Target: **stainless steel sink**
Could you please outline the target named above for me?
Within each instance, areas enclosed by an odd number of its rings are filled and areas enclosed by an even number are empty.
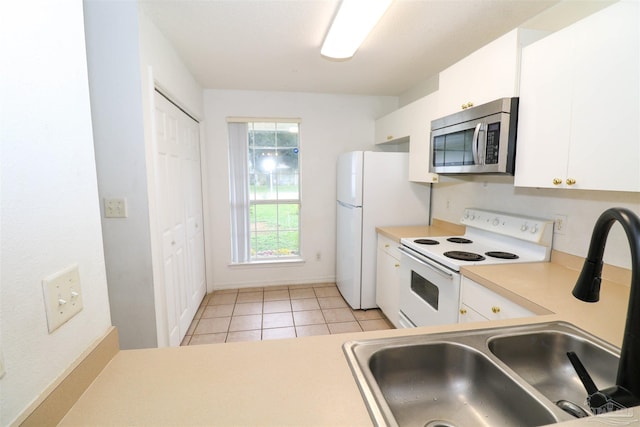
[[[586,397],[586,393],[568,361],[564,361],[567,351],[576,351],[599,387],[605,387],[615,382],[618,349],[567,323],[555,322],[541,324],[470,331],[346,342],[343,347],[348,361],[373,420],[377,425],[434,427],[469,426],[535,426],[576,419],[556,405],[557,400],[566,400],[582,405]]]
[[[555,422],[551,413],[481,352],[469,347],[449,342],[381,349],[372,355],[369,362],[369,368],[398,425],[456,425],[524,425],[534,426]]]
[[[489,340],[488,345],[490,351],[528,383],[553,402],[567,400],[582,407],[586,411],[590,411],[586,402],[585,389],[565,354],[573,350],[578,356],[597,386],[603,388],[615,384],[617,371],[619,351],[605,342],[592,338],[588,340],[572,333],[553,331],[536,332],[494,337]]]

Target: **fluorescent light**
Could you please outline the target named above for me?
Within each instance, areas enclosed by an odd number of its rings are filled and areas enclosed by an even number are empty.
[[[321,54],[324,56],[337,59],[347,59],[353,56],[356,51],[391,4],[392,0],[342,0],[339,10],[332,23],[321,50]]]

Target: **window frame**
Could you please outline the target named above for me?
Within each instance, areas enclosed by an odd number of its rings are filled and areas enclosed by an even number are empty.
[[[301,118],[268,118],[246,117],[228,117],[227,121],[228,127],[229,161],[231,232],[232,247],[231,260],[231,265],[250,265],[263,264],[298,263],[302,261],[302,192],[301,161]],[[251,187],[252,173],[249,163],[249,126],[253,123],[268,123],[272,124],[289,123],[297,125],[297,192],[298,198],[274,199],[258,199],[251,196]],[[258,256],[252,253],[252,249],[255,233],[251,219],[251,213],[254,208],[261,205],[291,205],[297,205],[297,254],[265,256]],[[280,234],[280,226],[277,224],[275,232]],[[239,155],[243,155],[244,159],[240,160]]]

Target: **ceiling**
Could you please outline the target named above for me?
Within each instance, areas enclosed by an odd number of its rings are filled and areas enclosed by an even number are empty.
[[[435,75],[441,70],[555,4],[559,0],[396,0],[353,57],[345,61],[332,61],[320,56],[320,48],[340,0],[140,0],[142,8],[174,47],[199,83],[206,89],[263,90],[397,96]]]

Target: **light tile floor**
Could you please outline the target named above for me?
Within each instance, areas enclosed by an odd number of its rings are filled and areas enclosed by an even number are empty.
[[[353,310],[346,303],[334,283],[225,290],[216,291],[205,296],[181,345],[189,345],[274,339],[386,329],[394,328],[379,309],[363,310]]]

